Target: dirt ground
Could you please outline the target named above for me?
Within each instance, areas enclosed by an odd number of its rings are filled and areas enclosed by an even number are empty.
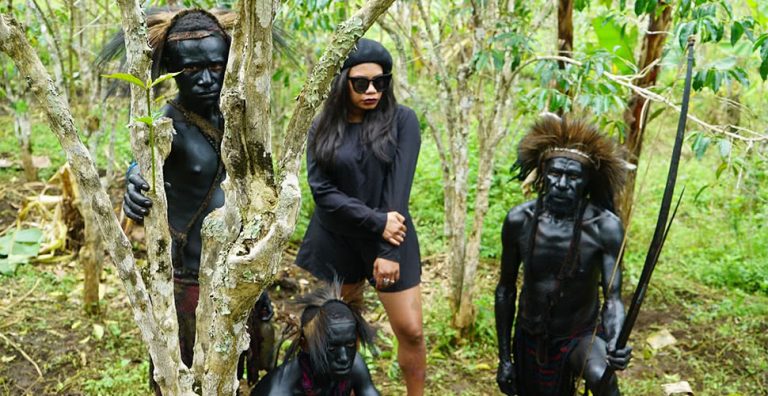
[[[0,395],[149,395],[147,384],[147,354],[139,338],[127,298],[111,264],[106,263],[102,279],[100,316],[86,316],[82,307],[82,270],[75,259],[22,265],[13,277],[0,277]],[[768,323],[764,317],[742,317],[714,311],[724,309],[721,291],[690,283],[664,278],[672,275],[661,274],[654,283],[668,285],[663,288],[652,288],[630,343],[635,346],[634,362],[621,376],[622,387],[628,395],[663,395],[661,384],[689,379],[697,394],[768,395],[768,367],[754,356],[764,355],[768,345]],[[485,262],[480,267],[477,296],[481,300],[476,333],[465,339],[456,337],[446,320],[445,302],[449,272],[440,255],[424,259],[422,285],[428,353],[428,395],[498,395],[495,383],[496,356],[492,306],[496,274],[495,262]],[[378,389],[385,395],[404,395],[405,390],[398,372],[395,353],[396,343],[381,305],[369,287],[366,292],[367,309],[366,318],[378,329],[377,356],[365,354]],[[291,245],[284,256],[284,269],[270,291],[276,312],[274,324],[278,335],[296,318],[295,296],[310,290],[317,285],[311,276],[291,264],[296,247]],[[40,191],[38,184],[11,189],[0,189],[0,231],[12,224],[19,208],[18,198]],[[650,334],[666,328],[678,340],[675,345],[659,350],[649,348],[645,341]],[[734,309],[766,301],[749,297],[737,302]],[[728,391],[721,392],[711,384],[725,384],[736,381]],[[632,292],[628,286],[623,295],[627,301]]]

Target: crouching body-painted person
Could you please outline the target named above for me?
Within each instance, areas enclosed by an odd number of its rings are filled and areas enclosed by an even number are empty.
[[[584,122],[545,115],[520,142],[518,162],[521,180],[531,176],[539,197],[510,210],[502,226],[501,278],[496,289],[495,308],[499,352],[498,385],[505,394],[548,396],[574,395],[576,378],[583,376],[590,390],[594,392],[607,365],[619,370],[626,368],[631,356],[631,347],[616,351],[615,346],[625,315],[620,295],[621,272],[617,265],[623,234],[622,221],[612,212],[614,193],[620,190],[626,174],[623,153],[615,143]],[[523,283],[512,345],[510,341],[516,311],[517,279],[521,263],[523,267]],[[617,380],[613,375],[607,395],[619,395]],[[599,286],[602,286],[604,302],[600,321]]]
[[[182,361],[190,367],[192,363],[195,338],[195,311],[199,297],[198,274],[202,249],[201,226],[206,216],[225,202],[221,183],[225,176],[220,150],[224,121],[219,106],[219,99],[229,52],[230,38],[223,25],[234,21],[232,12],[218,11],[216,15],[197,9],[182,10],[149,13],[148,20],[150,43],[152,50],[152,74],[155,79],[162,71],[180,72],[175,78],[179,93],[163,110],[165,116],[172,119],[175,132],[170,153],[163,166],[172,244],[173,272]],[[271,303],[266,292],[261,296],[248,321],[252,347],[241,358],[239,371],[248,369],[248,382],[255,383],[258,378],[258,370],[270,368],[274,333],[270,327],[259,325],[270,320],[272,313]],[[123,208],[128,217],[141,223],[153,204],[141,191],[149,189],[149,185],[139,173],[136,165],[129,168]],[[118,35],[106,48],[107,57],[122,45],[122,36]],[[150,377],[150,382],[158,394],[159,390]]]
[[[305,307],[302,313],[299,333],[288,353],[289,358],[281,365],[266,375],[252,391],[251,396],[342,396],[351,395],[353,391],[355,396],[378,396],[379,394],[372,382],[367,366],[357,352],[357,348],[360,343],[370,347],[373,337],[373,331],[360,314],[363,305],[362,298],[362,288],[358,287],[342,297],[339,284],[335,284],[300,299]]]

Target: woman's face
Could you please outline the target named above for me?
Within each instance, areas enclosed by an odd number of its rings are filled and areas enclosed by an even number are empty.
[[[366,88],[362,93],[358,93],[354,87],[355,79],[358,85],[366,84],[361,79],[373,80],[383,76],[383,69],[379,64],[373,63],[364,63],[353,66],[349,69],[348,78],[348,85],[350,104],[353,109],[365,111],[372,110],[376,108],[382,96],[382,92],[378,92],[374,85],[373,81],[369,81]]]

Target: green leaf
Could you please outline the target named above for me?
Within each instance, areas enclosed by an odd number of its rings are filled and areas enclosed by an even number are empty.
[[[151,126],[153,122],[153,118],[150,116],[142,116],[144,117],[139,117],[135,118],[135,122],[136,121],[143,123],[148,126]]]
[[[739,81],[739,82],[742,86],[747,87],[749,86],[749,81],[748,76],[746,72],[743,68],[737,67],[731,70],[728,70],[728,73],[734,78]]]
[[[103,326],[99,324],[93,324],[92,336],[97,340],[101,340],[104,336],[105,330]]]
[[[16,232],[15,237],[15,241],[18,243],[39,243],[42,238],[42,231],[37,228],[30,228],[26,229],[23,229]]]
[[[714,78],[714,83],[712,88],[714,93],[718,92],[718,91],[722,84],[723,79],[727,79],[726,74],[720,71],[713,70]]]
[[[728,167],[728,163],[724,161],[718,166],[718,168],[715,173],[716,179],[719,179],[721,175]]]
[[[710,187],[711,187],[711,184],[706,184],[708,185],[705,185],[696,192],[698,193],[695,194],[693,199],[695,203],[698,202],[700,197],[702,193]]]
[[[765,81],[768,79],[768,58],[764,58],[762,62],[759,70],[762,80]]]
[[[27,112],[29,107],[27,102],[23,100],[20,100],[13,102],[13,107],[15,112],[19,114],[23,114]]]
[[[0,238],[0,257],[0,274],[13,275],[18,265],[28,263],[30,259],[36,257],[40,248],[40,242],[42,238],[42,231],[37,228],[30,228],[8,233]]]
[[[649,0],[646,5],[646,10],[644,11],[648,14],[653,14],[656,10],[658,4],[657,0]]]
[[[724,10],[725,10],[727,14],[729,19],[733,19],[733,11],[732,6],[725,1],[721,0],[719,3]]]
[[[696,22],[692,21],[681,25],[679,32],[678,40],[681,50],[685,50],[687,46],[688,38],[691,35],[695,34],[696,28]]]
[[[762,46],[768,38],[768,33],[763,33],[765,34],[762,34],[754,41],[753,46],[753,51],[757,50],[757,49],[762,47]]]
[[[592,20],[591,24],[597,36],[599,47],[607,52],[612,54],[619,58],[613,60],[613,65],[624,74],[633,73],[632,68],[625,62],[634,63],[634,53],[638,35],[637,28],[633,27],[627,31],[613,18],[609,17],[599,17]],[[596,69],[599,77],[602,72],[602,61],[598,60],[596,62]]]
[[[151,83],[150,87],[154,87],[159,84],[163,83],[163,82],[175,77],[176,76],[182,72],[180,70],[179,72],[167,73],[160,76]]]
[[[130,74],[126,73],[114,73],[112,74],[102,74],[102,77],[111,79],[115,79],[125,81],[138,86],[146,90],[146,85],[138,78]]]
[[[667,108],[666,106],[663,106],[653,112],[648,118],[648,120],[646,123],[646,125],[661,115]]]
[[[702,71],[697,71],[693,78],[692,84],[692,88],[696,91],[700,91],[704,86],[705,82],[706,72]]]
[[[730,141],[727,139],[723,139],[719,141],[718,145],[720,154],[722,158],[726,158],[730,155],[732,146]]]
[[[634,7],[634,11],[637,16],[640,16],[646,12],[647,7],[647,3],[649,0],[636,0],[635,3]]]
[[[745,31],[744,27],[741,22],[738,21],[733,23],[731,27],[731,45],[734,46],[742,36],[743,35]]]
[[[578,11],[580,12],[584,10],[589,4],[589,0],[575,0],[574,4],[574,8]]]
[[[701,161],[708,148],[712,138],[710,138],[701,133],[698,133],[695,138],[692,145],[692,149],[696,158]]]
[[[18,263],[7,258],[0,258],[0,274],[7,276],[14,276]]]
[[[682,17],[686,16],[690,11],[691,5],[691,0],[682,0],[680,3],[679,7],[679,11],[678,11],[681,16]]]
[[[479,52],[477,58],[476,57],[475,69],[478,70],[483,70],[488,63],[489,57],[487,53],[485,52]]]

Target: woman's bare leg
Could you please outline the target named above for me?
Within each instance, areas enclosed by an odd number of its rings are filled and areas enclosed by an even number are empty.
[[[404,377],[409,396],[423,396],[426,373],[426,350],[423,332],[422,310],[420,285],[403,291],[387,293],[378,292],[379,297],[386,311],[393,330],[398,340],[398,361]]]

